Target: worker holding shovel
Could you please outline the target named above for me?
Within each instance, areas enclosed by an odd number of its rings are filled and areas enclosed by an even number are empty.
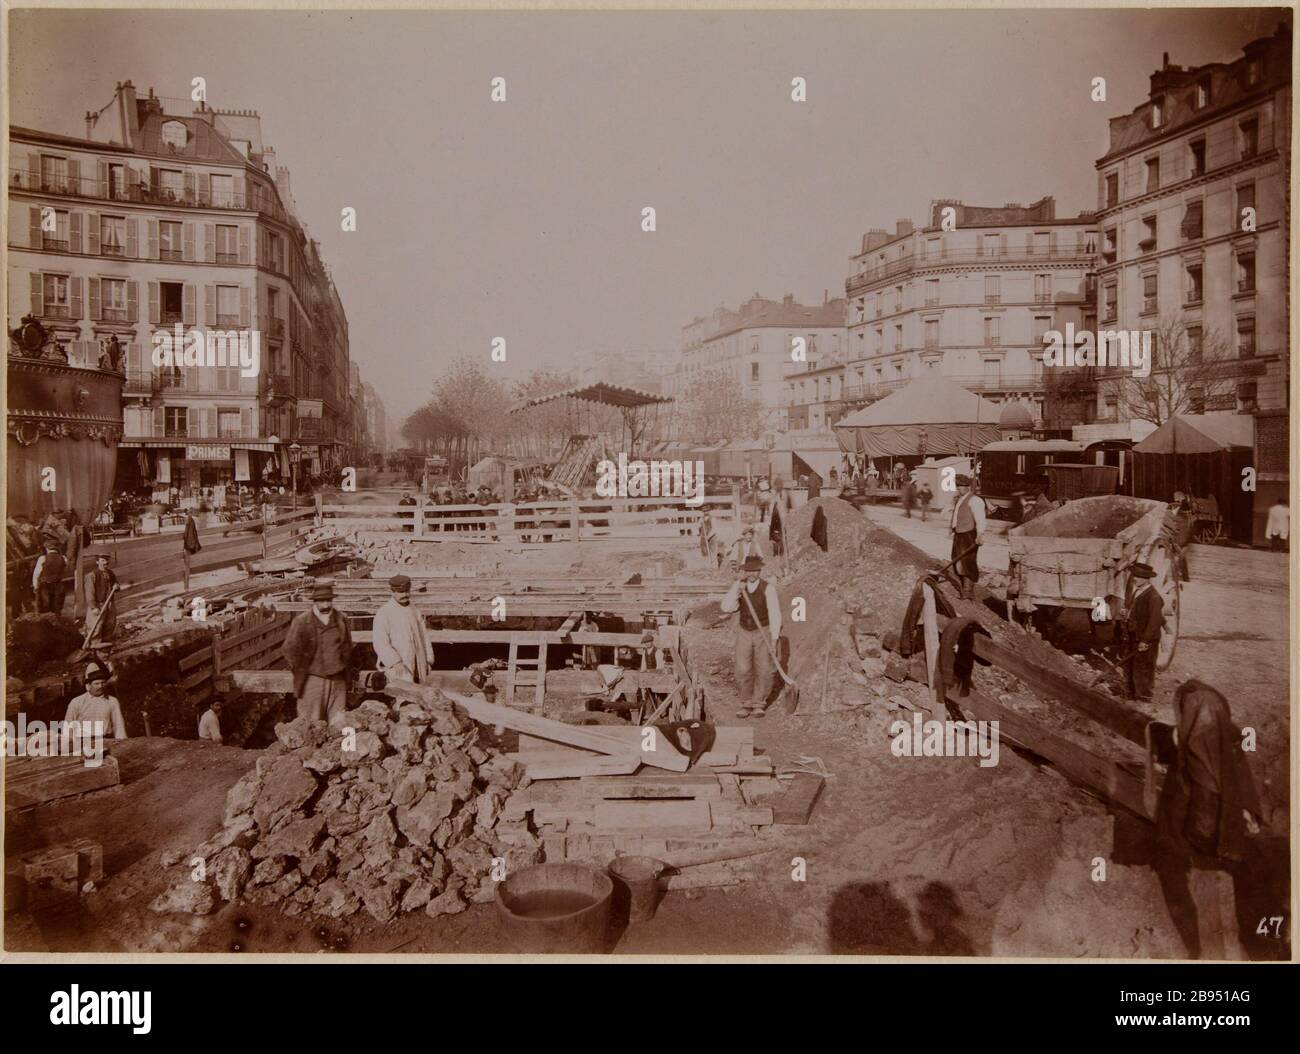
[[[94,649],[110,643],[115,638],[117,618],[116,600],[119,584],[115,574],[109,569],[109,553],[98,553],[95,557],[95,568],[84,580],[84,597],[86,608],[86,648]]]
[[[773,671],[772,653],[781,634],[782,623],[779,597],[775,586],[761,577],[763,562],[760,556],[750,555],[742,563],[738,577],[719,604],[724,613],[738,612],[735,641],[735,682],[740,705],[737,716],[744,718],[751,716],[761,717],[765,712]]]

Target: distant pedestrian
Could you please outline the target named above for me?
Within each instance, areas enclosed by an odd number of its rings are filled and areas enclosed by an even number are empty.
[[[291,624],[283,646],[283,655],[293,674],[293,686],[299,716],[340,726],[344,719],[351,662],[352,639],[346,620],[334,607],[334,590],[332,581],[320,580],[311,589],[311,609],[297,615]]]
[[[873,491],[877,489],[880,478],[880,474],[873,463],[871,463],[866,473],[868,484],[868,488]]]
[[[901,497],[901,504],[906,518],[911,518],[911,513],[915,503],[916,497],[916,489],[914,483],[909,479],[903,486]]]
[[[402,527],[403,532],[410,533],[414,531],[414,513],[402,513],[398,515],[401,520],[405,521]],[[411,495],[409,491],[404,491],[402,497],[398,502],[399,506],[408,507],[413,507],[417,505],[415,498]]]
[[[190,587],[191,560],[201,549],[198,533],[197,524],[190,510],[187,510],[184,527],[183,536],[184,589],[188,591]]]
[[[1280,496],[1269,510],[1265,535],[1269,543],[1271,551],[1278,552],[1287,552],[1289,535],[1289,506],[1286,498]]]
[[[933,493],[927,483],[922,482],[916,490],[916,499],[920,509],[922,523],[927,521],[930,504],[933,498]]]

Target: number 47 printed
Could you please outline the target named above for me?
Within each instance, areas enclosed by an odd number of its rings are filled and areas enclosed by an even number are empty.
[[[1282,934],[1282,925],[1284,921],[1284,916],[1276,916],[1274,917],[1262,917],[1259,922],[1256,931],[1258,935],[1269,937],[1281,938]]]

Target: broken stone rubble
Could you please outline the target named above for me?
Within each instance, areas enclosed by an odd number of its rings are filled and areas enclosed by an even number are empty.
[[[275,727],[277,740],[228,792],[223,828],[189,854],[172,854],[185,871],[151,906],[155,911],[209,914],[225,901],[277,907],[285,914],[345,918],[363,910],[380,923],[420,909],[432,917],[461,912],[471,903],[492,900],[496,878],[540,862],[541,842],[525,823],[502,821],[510,795],[524,780],[523,767],[477,742],[478,727],[439,695],[436,700],[396,705],[373,699],[348,712],[344,729],[301,718]]]

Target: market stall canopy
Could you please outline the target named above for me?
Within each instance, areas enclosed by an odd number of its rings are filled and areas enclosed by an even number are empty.
[[[654,393],[603,382],[576,387],[528,400],[510,411],[514,413],[553,401],[567,398],[615,406],[626,409],[673,402],[671,398]]]
[[[1000,439],[998,408],[975,394],[942,377],[925,377],[916,380],[885,398],[846,417],[833,427],[842,449],[872,457],[916,455],[920,452],[921,432],[925,431],[926,453],[934,455],[970,453]]]
[[[1250,449],[1254,444],[1254,418],[1248,415],[1232,414],[1209,414],[1205,415],[1175,415],[1133,448],[1134,453],[1154,454],[1159,453],[1208,453],[1238,447]]]

